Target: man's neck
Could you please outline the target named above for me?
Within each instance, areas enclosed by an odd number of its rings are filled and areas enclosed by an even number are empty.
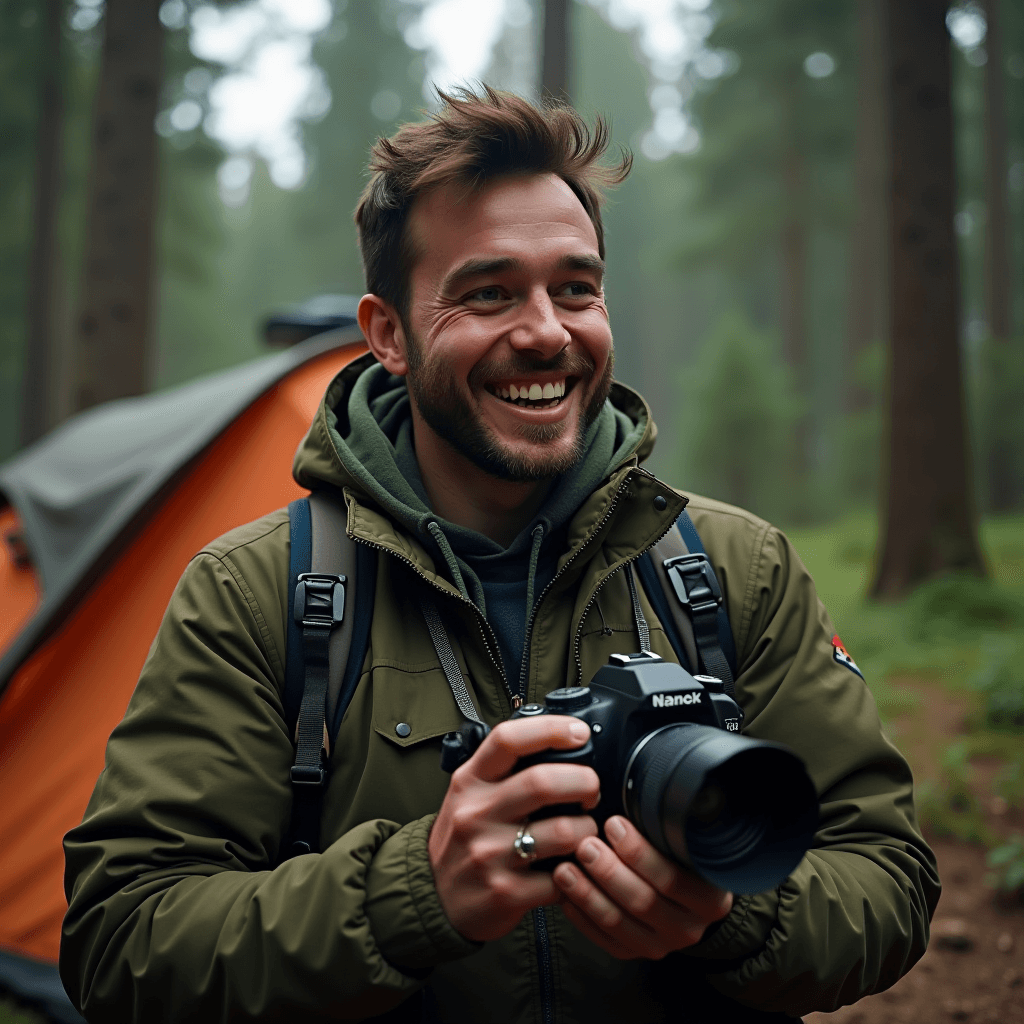
[[[500,479],[484,471],[455,450],[432,431],[414,420],[414,448],[424,487],[432,510],[448,521],[475,531],[507,547],[535,516],[543,504],[550,487],[550,481],[514,482]]]

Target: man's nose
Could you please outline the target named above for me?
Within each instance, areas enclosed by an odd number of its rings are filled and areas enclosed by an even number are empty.
[[[571,336],[560,320],[558,309],[545,289],[539,289],[532,293],[520,309],[520,314],[509,335],[510,344],[515,350],[536,352],[543,358],[551,358],[571,343]]]

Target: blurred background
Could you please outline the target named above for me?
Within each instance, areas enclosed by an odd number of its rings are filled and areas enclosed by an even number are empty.
[[[865,672],[893,738],[913,757],[923,818],[948,858],[964,857],[963,907],[945,902],[976,934],[968,950],[1007,949],[990,970],[992,999],[1019,1000],[1021,929],[1024,666],[1024,5],[1014,0],[954,3],[921,0],[384,0],[2,0],[0,17],[0,461],[98,401],[165,388],[263,354],[267,317],[314,296],[358,296],[363,288],[352,217],[371,141],[435,106],[435,88],[483,82],[532,97],[555,96],[610,119],[615,142],[635,152],[635,169],[607,206],[608,290],[620,377],[648,398],[661,434],[650,468],[679,486],[737,503],[786,527],[812,571],[849,650]],[[961,999],[929,984],[933,1001]]]

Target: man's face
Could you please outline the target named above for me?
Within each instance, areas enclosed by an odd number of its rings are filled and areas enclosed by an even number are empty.
[[[413,207],[409,226],[417,257],[412,270],[407,331],[408,386],[424,424],[460,454],[495,477],[520,481],[543,479],[565,472],[579,459],[585,427],[597,416],[611,386],[612,339],[603,293],[603,268],[594,227],[572,190],[556,175],[507,176],[466,197],[448,188],[425,195]]]

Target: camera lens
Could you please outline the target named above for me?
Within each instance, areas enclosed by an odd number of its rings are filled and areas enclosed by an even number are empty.
[[[758,893],[778,885],[793,871],[811,843],[817,823],[817,796],[800,758],[779,745],[751,739],[701,725],[677,722],[642,737],[627,760],[622,799],[628,816],[653,845],[669,857],[692,868],[716,886],[738,893]]]

